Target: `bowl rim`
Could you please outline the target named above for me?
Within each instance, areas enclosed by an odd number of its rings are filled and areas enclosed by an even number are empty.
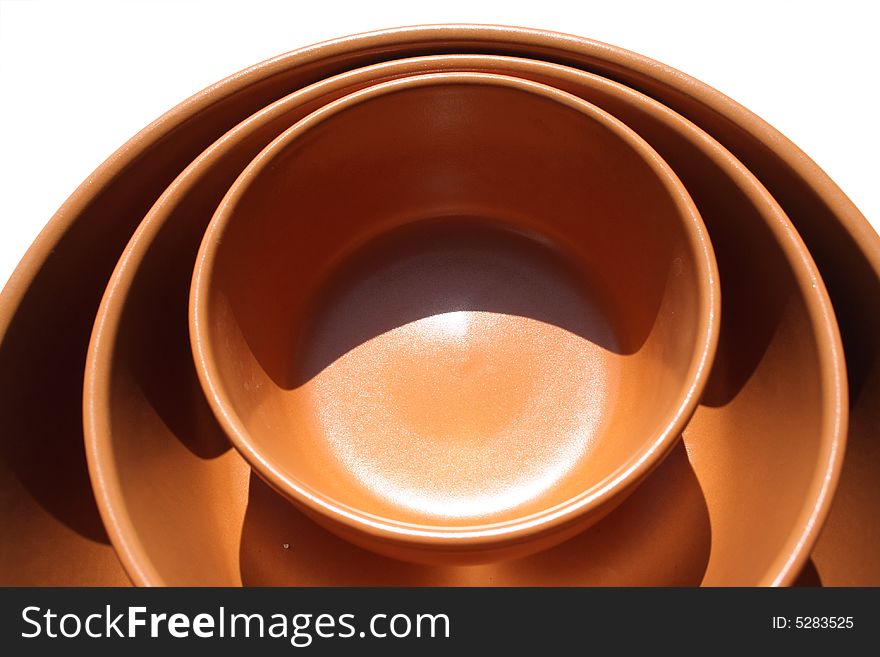
[[[545,84],[506,75],[477,72],[438,72],[403,77],[369,86],[324,105],[281,133],[248,164],[225,194],[205,232],[197,255],[190,294],[189,315],[191,345],[199,378],[213,413],[238,451],[260,476],[285,496],[314,513],[381,541],[447,551],[520,544],[574,523],[617,499],[647,475],[673,447],[696,408],[707,381],[718,342],[720,323],[720,293],[717,266],[707,230],[689,193],[670,167],[642,137],[611,114],[578,97]],[[374,100],[420,89],[466,85],[479,88],[492,87],[535,95],[579,112],[584,118],[597,122],[637,155],[661,183],[678,216],[689,257],[693,259],[696,271],[697,321],[694,350],[690,355],[682,389],[664,414],[665,424],[656,432],[648,433],[644,442],[607,475],[564,501],[501,521],[464,523],[454,526],[406,521],[373,513],[337,499],[298,479],[269,457],[262,443],[253,437],[236,412],[217,363],[223,359],[215,350],[210,309],[220,246],[235,219],[237,207],[260,178],[297,141],[324,122]]]
[[[394,28],[348,36],[294,50],[249,67],[190,97],[139,132],[96,169],[59,209],[23,258],[0,297],[0,333],[5,334],[32,283],[64,234],[71,229],[98,193],[120,183],[119,176],[126,166],[203,110],[245,92],[258,83],[287,71],[325,65],[337,58],[348,58],[349,68],[340,73],[419,56],[509,56],[568,66],[579,72],[608,77],[610,71],[619,71],[627,88],[638,90],[631,80],[657,85],[660,102],[684,98],[693,104],[684,110],[675,109],[684,101],[675,102],[671,108],[677,115],[693,116],[693,107],[705,107],[743,132],[743,139],[767,144],[772,169],[789,173],[800,187],[808,185],[815,191],[817,204],[823,204],[871,269],[880,275],[880,240],[863,215],[821,168],[776,129],[738,103],[704,83],[669,66],[633,52],[588,38],[529,28],[490,25],[446,24]],[[820,356],[829,395],[823,445],[824,467],[815,473],[814,487],[822,490],[802,511],[803,521],[793,528],[779,554],[754,583],[760,586],[782,586],[791,584],[806,561],[827,516],[840,472],[846,439],[846,379],[840,339],[823,282],[815,276],[823,303],[812,306],[834,348]],[[87,459],[101,514],[113,544],[131,580],[137,585],[161,585],[166,583],[141,544],[126,512],[115,508],[110,498],[113,481],[102,474],[93,436],[87,443]],[[118,266],[102,303],[103,310],[131,276]],[[797,258],[813,263],[793,225],[778,228],[803,249]],[[87,363],[91,388],[99,389],[106,384],[105,375]],[[87,437],[95,421],[87,399],[84,409]],[[92,336],[89,363],[93,362],[100,336],[98,331]],[[150,227],[140,225],[129,246],[150,232]],[[99,313],[99,322],[113,334],[112,322]],[[291,90],[295,93],[307,87],[308,81]],[[731,144],[730,136],[715,138]],[[161,207],[164,193],[153,207]],[[137,261],[136,253],[123,256]],[[696,120],[702,132],[705,121]],[[172,185],[186,184],[177,179]]]

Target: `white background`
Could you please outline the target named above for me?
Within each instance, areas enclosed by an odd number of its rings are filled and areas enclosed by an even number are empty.
[[[35,236],[67,196],[105,158],[146,124],[196,91],[236,71],[274,55],[315,42],[367,30],[424,23],[465,22],[509,24],[557,30],[606,41],[657,59],[720,89],[776,126],[815,159],[857,204],[877,230],[880,226],[880,140],[878,100],[880,49],[876,4],[870,1],[800,2],[738,0],[734,3],[668,1],[643,2],[531,0],[527,2],[464,0],[342,2],[338,0],[280,1],[125,0],[107,1],[0,0],[0,283],[4,283]]]

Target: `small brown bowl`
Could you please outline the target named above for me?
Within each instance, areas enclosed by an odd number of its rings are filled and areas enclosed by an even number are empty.
[[[579,98],[539,83],[490,74],[440,73],[387,82],[349,95],[313,113],[270,144],[233,184],[206,232],[194,271],[190,329],[198,371],[212,408],[236,447],[262,477],[330,530],[360,545],[393,557],[431,563],[476,563],[528,554],[563,540],[606,515],[669,452],[697,405],[717,343],[720,310],[716,268],[705,228],[686,190],[652,148],[624,124]]]

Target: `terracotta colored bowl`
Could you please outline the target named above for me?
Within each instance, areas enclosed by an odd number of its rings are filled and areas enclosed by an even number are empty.
[[[857,208],[811,159],[780,133],[738,103],[688,75],[641,55],[585,38],[525,28],[456,25],[390,29],[301,48],[232,75],[188,99],[145,128],[92,173],[57,212],[21,262],[0,296],[0,410],[4,423],[0,447],[0,523],[14,540],[0,541],[0,583],[8,585],[120,584],[127,580],[101,523],[90,487],[82,441],[82,373],[95,313],[117,260],[141,220],[169,183],[203,150],[240,121],[288,93],[329,76],[364,65],[418,55],[456,52],[518,55],[562,63],[613,78],[660,101],[706,130],[749,168],[782,206],[810,249],[829,288],[846,349],[851,401],[847,455],[839,488],[829,517],[829,495],[801,499],[809,523],[783,530],[793,502],[775,518],[763,500],[712,504],[713,527],[741,527],[749,517],[769,529],[768,538],[751,550],[734,531],[713,530],[709,562],[677,556],[675,575],[650,559],[634,560],[633,550],[621,549],[616,577],[602,577],[599,564],[608,564],[582,544],[566,563],[552,562],[556,567],[484,572],[471,581],[554,583],[621,581],[791,584],[819,537],[808,581],[834,585],[880,585],[880,475],[880,356],[880,245],[880,240]],[[242,562],[247,582],[334,583],[379,581],[343,546],[337,549],[316,539],[297,559],[260,559],[267,545],[296,526],[287,514],[271,518],[271,505],[257,513],[258,502],[272,495],[253,494],[247,534],[241,534],[248,495],[247,468],[210,429],[210,411],[202,405],[192,367],[161,350],[141,357],[122,353],[123,343],[173,349],[181,335],[187,355],[186,318],[172,298],[164,334],[141,342],[131,333],[113,354],[139,368],[114,380],[144,414],[143,425],[124,426],[145,442],[141,447],[117,442],[120,463],[141,449],[186,478],[220,482],[209,491],[199,488],[193,500],[173,493],[182,486],[147,462],[138,470],[121,470],[141,496],[119,493],[114,479],[104,483],[115,495],[102,512],[129,573],[137,583],[203,582],[242,583]],[[201,212],[220,199],[208,195],[174,220],[180,261],[167,260],[168,279],[151,285],[171,295],[172,279],[192,264],[181,234],[203,229]],[[826,450],[832,434],[805,433],[804,441],[787,440],[778,452],[769,446],[767,456]],[[741,404],[735,394],[713,414],[747,427],[754,397]],[[191,510],[228,499],[226,519],[218,523]],[[684,439],[689,446],[698,421],[706,428],[711,407],[703,406]],[[754,563],[720,569],[718,565],[748,550]],[[222,188],[231,182],[226,166],[204,175]],[[255,518],[272,519],[261,541],[254,541]],[[171,397],[191,393],[193,401],[184,412]],[[409,581],[451,581],[420,572]],[[141,254],[129,253],[127,259],[151,261],[145,245]],[[708,482],[708,469],[684,467]],[[687,463],[676,450],[667,464]],[[202,423],[190,440],[183,428]],[[768,567],[768,554],[788,554]],[[167,549],[177,549],[174,562],[162,557]],[[234,484],[225,498],[219,492],[223,483]],[[244,156],[241,167],[269,141]],[[166,394],[165,373],[176,383]],[[153,288],[140,276],[135,288]],[[830,491],[837,468],[828,468]],[[649,480],[636,497],[652,492]],[[193,545],[202,550],[197,558],[188,556]],[[583,536],[595,536],[611,519]],[[159,231],[154,223],[139,239]],[[399,571],[385,582],[403,581]],[[775,436],[758,433],[772,446]],[[263,579],[253,569],[264,563]],[[740,219],[730,214],[733,232]],[[712,449],[727,450],[710,438]],[[592,554],[596,570],[585,563]]]
[[[739,162],[699,129],[655,101],[607,79],[552,64],[505,57],[454,56],[390,62],[328,79],[271,105],[228,133],[187,168],[154,206],[126,250],[104,298],[96,325],[87,370],[85,408],[90,464],[103,517],[129,573],[138,584],[355,585],[765,585],[791,582],[807,555],[836,480],[845,421],[840,348],[824,287],[795,232],[769,194]],[[725,293],[718,355],[705,398],[684,433],[684,440],[622,506],[601,522],[558,547],[525,559],[482,567],[446,568],[416,566],[375,556],[321,530],[257,478],[227,442],[202,395],[190,353],[186,307],[192,268],[203,232],[225,192],[247,164],[274,137],[318,107],[378,80],[439,70],[490,71],[532,79],[578,95],[616,115],[660,149],[695,198],[713,241]]]
[[[360,545],[394,557],[435,563],[476,563],[524,555],[564,540],[607,514],[669,452],[697,405],[717,343],[719,302],[714,256],[698,212],[676,177],[648,145],[620,122],[579,98],[531,81],[474,73],[441,73],[386,82],[335,101],[298,123],[263,151],[232,186],[205,234],[192,281],[191,329],[196,365],[214,412],[234,444],[260,475],[326,527]]]

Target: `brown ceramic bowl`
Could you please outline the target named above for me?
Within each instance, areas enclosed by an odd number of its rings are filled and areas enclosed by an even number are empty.
[[[845,419],[840,348],[827,296],[814,266],[784,214],[755,177],[705,133],[659,103],[608,79],[552,64],[506,57],[450,56],[397,61],[346,73],[288,96],[245,121],[207,150],[172,184],[145,219],[117,267],[98,316],[87,368],[85,405],[89,460],[102,514],[128,572],[138,584],[315,585],[764,585],[792,582],[808,553],[839,468]],[[202,396],[190,353],[186,307],[193,264],[204,230],[224,194],[250,160],[274,137],[318,107],[375,81],[441,70],[495,72],[535,80],[577,94],[622,119],[663,152],[696,201],[713,240],[725,294],[718,356],[703,401],[684,433],[682,442],[628,500],[601,522],[558,547],[525,559],[478,567],[444,568],[411,565],[370,554],[320,529],[255,476],[228,443]]]
[[[191,331],[197,369],[215,414],[239,451],[260,475],[328,529],[360,545],[397,558],[434,563],[476,563],[521,556],[560,542],[606,515],[673,447],[702,394],[717,343],[719,300],[714,255],[697,210],[672,171],[642,139],[608,114],[570,94],[528,80],[477,73],[437,73],[381,83],[328,104],[288,130],[263,151],[233,184],[206,231],[192,280]]]
[[[705,582],[756,582],[792,584],[824,525],[809,571],[823,584],[880,585],[880,513],[880,453],[876,429],[880,420],[880,306],[872,301],[880,296],[880,240],[855,206],[824,172],[793,143],[741,105],[690,76],[638,54],[586,38],[525,28],[462,25],[400,28],[344,38],[290,52],[234,74],[181,103],[130,140],[85,180],[45,227],[0,295],[0,411],[5,423],[0,439],[0,523],[15,540],[0,541],[0,584],[48,585],[121,583],[127,581],[100,521],[89,483],[82,440],[82,373],[96,309],[120,254],[149,207],[198,154],[237,123],[294,90],[340,72],[398,58],[451,52],[517,55],[558,62],[606,76],[644,92],[688,118],[733,152],[760,180],[781,205],[815,257],[834,304],[847,355],[850,390],[850,431],[841,482],[827,523],[830,495],[803,501],[814,506],[809,522],[788,536],[785,550],[772,537],[751,551],[756,562],[739,570],[713,568]],[[163,374],[175,375],[177,394],[190,392],[192,368],[160,351],[128,380],[132,402],[150,419],[163,412],[171,425],[156,421],[130,427],[145,441],[142,450],[182,457],[177,470],[188,477],[233,478],[237,485],[225,524],[212,524],[187,510],[216,499],[217,490],[198,493],[198,504],[173,495],[126,497],[103,514],[131,577],[138,583],[203,582],[241,583],[239,534],[247,492],[246,471],[221,441],[210,441],[207,420],[191,440],[173,438],[190,422],[201,422],[203,407],[194,402],[184,413],[165,395]],[[364,581],[371,579],[325,550],[322,568],[275,570],[275,580],[294,583]],[[179,532],[179,555],[191,546],[221,545],[211,559],[163,561],[156,550],[178,546],[171,538],[162,546],[155,532],[142,533],[153,522],[163,528],[162,511]],[[722,505],[727,518],[755,517],[774,529],[784,526],[788,511],[773,520],[751,500]],[[713,533],[712,563],[723,563],[743,548],[735,533]],[[148,463],[140,470],[124,472],[131,479],[163,490],[174,487]],[[570,583],[602,580],[561,566],[552,575]],[[801,444],[792,439],[777,454],[818,449],[814,433]],[[191,208],[193,225],[178,217],[174,231],[195,230],[201,208]],[[193,259],[187,255],[174,265],[162,291],[172,292],[171,279]],[[720,405],[716,418],[731,417],[751,404]],[[144,391],[136,387],[154,380],[148,399],[166,404],[157,409],[144,404]],[[678,582],[692,582],[703,566],[679,570]],[[787,553],[791,558],[764,568],[766,553]],[[151,345],[173,347],[175,330],[168,330]],[[243,564],[261,561],[245,548],[260,547],[247,540],[241,553]],[[532,572],[528,581],[550,583],[554,580]],[[186,318],[170,313],[166,319],[186,327]],[[214,171],[221,187],[235,179]],[[628,561],[620,563],[618,573],[632,574]],[[256,581],[250,567],[245,581]],[[46,461],[47,448],[57,457]]]

